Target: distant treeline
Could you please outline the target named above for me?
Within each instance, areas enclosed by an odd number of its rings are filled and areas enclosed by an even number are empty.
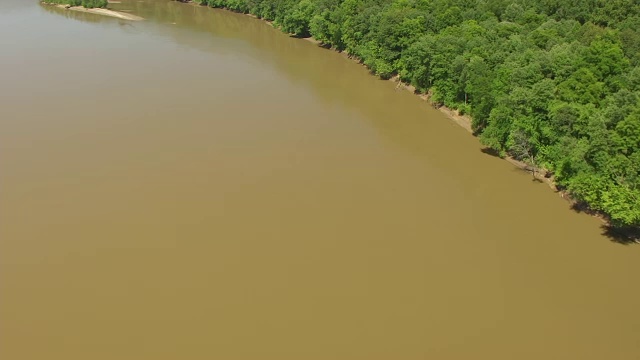
[[[537,1],[513,0],[197,0],[200,4],[252,14],[271,21],[284,31],[301,37],[311,36],[327,45],[356,57],[383,79],[396,75],[422,92],[430,92],[435,102],[471,115],[473,129],[485,145],[504,155],[509,155],[552,173],[558,185],[590,208],[607,214],[614,225],[640,227],[640,0],[541,0]]]
[[[108,4],[107,0],[44,0],[45,3],[51,3],[67,5],[76,6],[82,6],[86,8],[106,8]]]

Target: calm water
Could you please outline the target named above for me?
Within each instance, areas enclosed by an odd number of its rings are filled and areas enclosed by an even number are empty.
[[[13,360],[326,359],[533,359],[640,359],[640,246],[622,246],[601,235],[599,220],[572,212],[559,196],[505,162],[482,153],[478,141],[417,98],[367,74],[364,68],[336,53],[287,37],[263,22],[241,15],[161,0],[127,1],[112,6],[148,18],[137,23],[44,7],[32,0],[1,0],[0,15],[0,358]]]

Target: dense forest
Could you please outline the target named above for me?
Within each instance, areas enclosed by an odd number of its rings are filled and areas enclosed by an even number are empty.
[[[45,0],[44,2],[48,3],[68,5],[75,6],[82,6],[88,8],[105,8],[108,4],[108,0]]]
[[[640,226],[640,0],[544,0],[536,1],[512,0],[197,0],[200,4],[252,14],[272,22],[284,31],[302,37],[311,36],[326,45],[356,57],[382,78],[397,76],[423,93],[430,93],[434,102],[457,110],[472,117],[472,128],[484,144],[502,155],[509,155],[553,176],[557,186],[570,193],[577,201],[607,215],[615,226],[636,228]]]

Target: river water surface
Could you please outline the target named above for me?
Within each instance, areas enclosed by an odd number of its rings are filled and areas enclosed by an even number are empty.
[[[289,38],[263,22],[243,15],[162,0],[126,1],[112,6],[147,18],[139,23],[56,9],[26,0],[1,0],[0,15],[0,358],[9,360],[330,359],[536,359],[640,359],[640,247],[619,245],[602,235],[599,220],[573,212],[557,194],[504,161],[482,153],[478,141],[418,98],[372,76],[360,65],[306,41]]]

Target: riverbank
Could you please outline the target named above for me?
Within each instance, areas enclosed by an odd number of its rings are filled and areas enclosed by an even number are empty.
[[[396,90],[405,90],[410,92],[444,114],[449,119],[464,129],[471,134],[473,133],[471,116],[460,114],[458,110],[432,102],[432,93],[421,93],[412,85],[401,81],[397,75],[385,80],[396,84]],[[531,172],[533,177],[541,182],[546,183],[551,188],[559,194],[559,196],[571,202],[569,194],[559,189],[553,179],[553,177],[547,176],[548,171],[544,169],[536,168],[535,174],[532,170],[531,166],[523,162],[507,156],[500,157],[523,171]],[[312,43],[320,47],[338,52],[347,58],[363,66],[367,67],[359,58],[344,51],[340,51],[327,46],[320,41],[312,37],[304,37],[299,39]],[[219,9],[242,14],[255,19],[261,20],[274,28],[273,22],[261,18],[253,14],[247,13],[241,13],[225,7]],[[205,5],[200,5],[196,2],[191,0],[177,0],[175,1],[196,6],[207,6]],[[490,150],[486,153],[493,153]]]
[[[486,148],[481,151],[487,154],[504,159],[517,168],[529,173],[534,181],[546,184],[559,196],[568,202],[575,211],[582,212],[598,218],[604,223],[603,228],[610,229],[619,229],[613,226],[609,216],[605,213],[601,211],[591,209],[583,203],[571,197],[568,191],[564,188],[556,183],[555,179],[552,173],[536,164],[532,165],[497,152],[489,148]],[[396,90],[406,90],[417,96],[445,115],[452,121],[472,134],[474,133],[471,125],[472,121],[468,115],[460,114],[457,110],[444,106],[440,103],[434,102],[430,93],[424,93],[409,84],[403,82],[396,76],[388,79],[396,84]],[[368,68],[359,57],[352,55],[345,51],[340,51],[312,37],[299,37],[291,34],[293,37],[310,42],[326,49],[331,49],[335,50],[342,55]],[[261,18],[253,14],[246,13],[238,9],[223,7],[217,7],[217,8],[247,15],[251,17],[260,19],[274,27],[273,22]],[[183,3],[190,3],[195,6],[201,6],[196,2],[188,0],[174,0]],[[631,240],[635,240],[636,242],[640,239],[640,235],[633,235],[629,236],[625,235]],[[636,233],[640,232],[637,229],[631,232]]]
[[[73,11],[90,13],[100,15],[106,16],[132,21],[140,21],[145,19],[135,15],[117,11],[103,8],[85,8],[81,6],[73,6],[61,4],[57,4],[42,2],[43,4],[60,8]],[[115,3],[114,1],[109,3]]]

